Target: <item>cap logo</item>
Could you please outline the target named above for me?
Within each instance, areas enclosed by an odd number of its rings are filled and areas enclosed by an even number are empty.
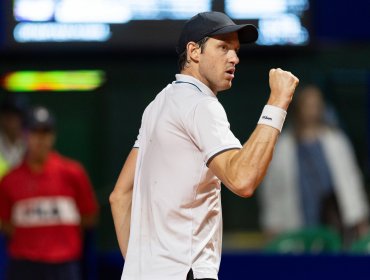
[[[47,121],[49,117],[49,113],[46,109],[42,108],[40,109],[36,112],[35,116],[38,121],[43,122]]]

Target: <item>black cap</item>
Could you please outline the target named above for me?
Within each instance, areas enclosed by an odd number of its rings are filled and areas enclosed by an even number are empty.
[[[28,124],[29,129],[32,130],[54,130],[55,126],[55,121],[53,116],[50,111],[46,108],[42,106],[36,106],[31,109],[29,113]]]
[[[206,12],[200,13],[194,16],[189,20],[185,24],[181,33],[176,49],[177,53],[180,54],[184,52],[186,48],[187,43],[192,41],[197,42],[206,37],[216,35],[225,34],[233,32],[238,32],[239,41],[241,44],[246,43],[252,43],[256,41],[258,37],[258,33],[257,29],[254,25],[250,24],[246,24],[238,25],[233,22],[226,14],[219,12]]]

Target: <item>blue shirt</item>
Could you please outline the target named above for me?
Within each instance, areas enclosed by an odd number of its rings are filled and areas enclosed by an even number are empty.
[[[320,218],[321,202],[324,197],[333,191],[333,186],[330,171],[323,150],[322,146],[319,140],[316,140],[312,142],[299,142],[297,146],[299,178],[299,185],[304,221],[305,226],[316,226],[320,224]]]

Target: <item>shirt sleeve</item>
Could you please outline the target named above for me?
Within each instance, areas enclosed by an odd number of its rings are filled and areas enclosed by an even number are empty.
[[[230,125],[228,121],[226,113],[222,105],[216,99],[214,100],[207,99],[197,104],[197,105],[192,112],[190,112],[186,122],[188,131],[192,139],[202,153],[205,163],[207,163],[215,156],[227,150],[234,149],[240,149],[242,146],[239,140],[234,135],[230,129]]]
[[[11,207],[12,207],[10,199],[8,194],[6,191],[6,181],[3,179],[0,183],[0,220],[6,221],[9,222],[11,218]]]
[[[140,148],[140,142],[142,138],[144,128],[144,124],[147,117],[147,113],[152,103],[145,108],[145,109],[142,116],[141,123],[141,124],[137,138],[134,144],[133,148]]]
[[[76,163],[73,173],[76,195],[76,203],[81,215],[92,215],[98,213],[98,205],[94,191],[89,178],[84,168],[80,164]]]
[[[139,131],[139,133],[135,142],[133,148],[139,148],[140,146],[140,141],[142,130],[142,128],[140,128]]]

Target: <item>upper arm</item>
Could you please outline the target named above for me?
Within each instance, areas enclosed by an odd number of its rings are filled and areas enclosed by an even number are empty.
[[[232,150],[223,152],[212,159],[209,163],[209,167],[218,178],[233,192],[243,197],[247,197],[251,196],[262,180],[271,161],[274,148],[278,135],[277,129],[262,125],[258,125],[247,141],[240,150]]]
[[[209,168],[215,175],[217,177],[221,180],[222,183],[232,191],[237,194],[238,194],[236,189],[234,189],[233,185],[230,179],[230,174],[226,171],[230,170],[229,167],[232,159],[239,151],[239,149],[231,149],[223,152],[215,156],[209,160],[207,164]]]
[[[136,162],[139,149],[137,148],[133,148],[129,154],[120,173],[115,186],[113,193],[122,194],[124,194],[132,191],[134,182],[135,172]]]

